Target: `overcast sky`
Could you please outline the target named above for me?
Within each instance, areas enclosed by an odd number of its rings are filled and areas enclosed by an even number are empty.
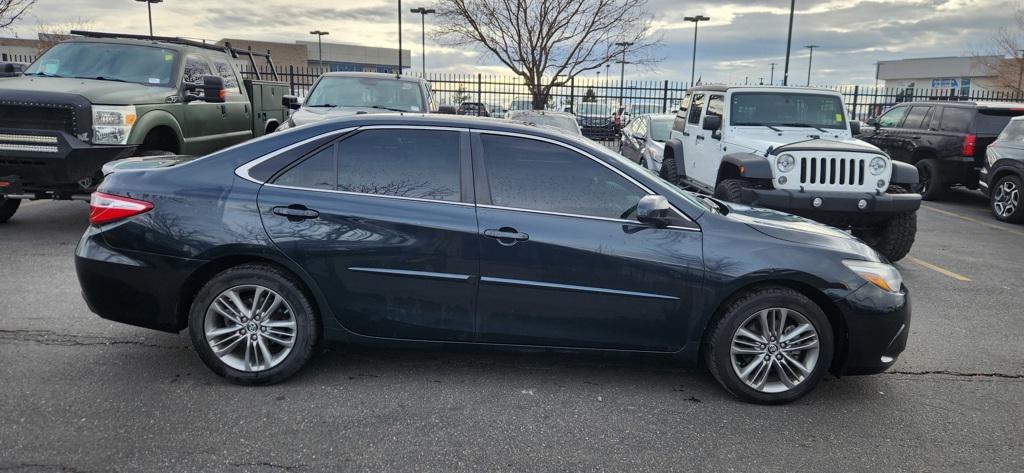
[[[1001,27],[1011,27],[1016,0],[798,0],[790,71],[791,83],[804,84],[807,72],[807,44],[816,44],[812,82],[816,84],[873,84],[876,60],[963,55],[986,48],[991,35]],[[789,0],[699,1],[649,0],[648,9],[665,41],[659,56],[664,58],[655,71],[628,71],[627,78],[689,80],[693,25],[682,21],[686,15],[704,14],[713,20],[700,25],[697,73],[706,82],[768,81],[771,62],[777,62],[775,78],[780,81],[785,53]],[[330,30],[329,41],[376,46],[397,47],[396,0],[167,0],[154,6],[155,34],[215,39],[226,37],[288,41],[313,39],[307,32],[313,29]],[[3,36],[34,37],[40,25],[77,21],[89,23],[95,30],[146,33],[146,4],[128,0],[39,0],[27,18]],[[427,66],[430,71],[508,73],[484,54],[442,47],[427,37]],[[432,1],[404,0],[404,47],[413,51],[413,65],[419,67],[420,18],[407,10]]]

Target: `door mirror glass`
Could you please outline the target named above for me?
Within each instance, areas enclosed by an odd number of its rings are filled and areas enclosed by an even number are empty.
[[[861,124],[859,120],[852,120],[848,123],[850,123],[850,128],[852,136],[853,135],[859,135],[861,132]]]
[[[669,225],[670,217],[672,213],[672,209],[669,203],[665,197],[658,195],[646,195],[641,197],[637,205],[636,212],[637,221],[644,223],[660,226],[665,226]]]
[[[210,103],[222,103],[226,101],[226,91],[223,78],[218,76],[208,75],[203,75],[199,83],[186,83],[185,87],[186,91],[190,92],[201,91],[202,95],[190,94],[186,95],[186,101],[190,101],[201,100]]]
[[[703,129],[709,131],[716,131],[721,128],[722,120],[720,116],[715,116],[709,115],[704,118],[703,125]]]
[[[282,98],[282,105],[286,108],[290,110],[298,110],[301,105],[297,97],[293,95],[283,95]]]

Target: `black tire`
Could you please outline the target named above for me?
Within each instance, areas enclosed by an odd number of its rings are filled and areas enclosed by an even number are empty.
[[[673,184],[677,185],[681,185],[681,180],[678,174],[675,159],[674,157],[664,157],[659,174],[661,178]]]
[[[939,171],[937,161],[930,158],[918,161],[916,165],[919,175],[919,182],[914,191],[922,195],[922,200],[934,201],[941,200],[949,192],[949,185],[942,180]]]
[[[742,190],[746,187],[748,187],[748,183],[741,179],[724,179],[716,186],[715,190],[714,197],[724,201],[737,203],[741,202],[742,194]]]
[[[820,381],[830,367],[834,354],[834,338],[830,321],[821,308],[803,294],[789,288],[774,286],[767,286],[751,290],[733,298],[727,305],[708,333],[703,349],[707,365],[713,376],[729,393],[746,402],[761,404],[779,404],[791,402],[810,392]],[[801,313],[813,326],[818,338],[818,357],[814,368],[802,381],[785,391],[772,393],[760,391],[747,385],[734,370],[731,349],[734,334],[751,315],[770,308],[784,308]]]
[[[1001,177],[989,191],[990,207],[996,219],[1011,223],[1024,223],[1024,211],[1021,207],[1024,203],[1024,186],[1020,177],[1012,174]],[[1004,195],[1008,191],[1016,194],[1016,200],[1014,204],[1012,194]],[[1000,211],[998,203],[1002,205],[1002,209]],[[1012,205],[1012,210],[1008,207]]]
[[[640,166],[646,169],[649,169],[646,159],[646,157],[642,155],[638,163]]]
[[[896,215],[888,220],[874,226],[864,229],[856,230],[852,233],[892,262],[902,260],[910,251],[916,238],[917,217],[916,211]],[[897,186],[890,186],[888,193],[893,194],[901,194],[910,193],[907,189]]]
[[[19,199],[11,199],[3,197],[0,197],[0,223],[5,223],[14,215],[20,206],[21,200]]]
[[[314,354],[321,340],[321,330],[318,316],[301,284],[292,275],[277,267],[263,264],[247,264],[228,269],[216,275],[200,289],[192,304],[189,315],[189,332],[194,348],[204,363],[215,373],[236,384],[249,385],[267,385],[281,382],[296,374]],[[272,290],[282,297],[290,307],[296,324],[294,343],[290,353],[275,366],[265,370],[252,372],[239,370],[228,365],[214,354],[204,332],[204,324],[207,311],[218,295],[231,288],[244,285],[259,285]]]

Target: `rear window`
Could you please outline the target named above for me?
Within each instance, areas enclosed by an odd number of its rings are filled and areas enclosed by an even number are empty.
[[[1024,115],[1024,110],[1002,109],[994,110],[980,110],[975,122],[975,133],[985,135],[997,135],[1003,130],[1014,116]]]

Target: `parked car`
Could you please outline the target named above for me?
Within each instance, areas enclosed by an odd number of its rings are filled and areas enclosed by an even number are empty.
[[[466,115],[484,117],[490,117],[490,114],[485,104],[477,102],[464,102],[460,104],[457,113],[459,115]]]
[[[497,104],[486,104],[489,111],[491,117],[496,118],[505,118],[505,116],[508,111],[506,108],[501,105]]]
[[[0,78],[11,77],[21,76],[29,65],[30,64],[17,62],[0,62]]]
[[[952,185],[960,185],[976,190],[979,180],[979,171],[983,165],[987,148],[996,138],[1013,116],[1024,115],[1024,104],[987,104],[981,103],[928,101],[900,103],[876,119],[869,120],[860,137],[886,151],[893,159],[915,165],[918,170],[920,182],[914,189],[926,200],[940,200]]]
[[[918,182],[917,170],[909,164],[893,161],[879,148],[854,138],[860,123],[848,121],[841,94],[822,89],[762,86],[700,86],[688,90],[676,115],[660,172],[665,179],[727,201],[765,207],[799,215],[851,231],[891,261],[899,261],[911,250],[916,234],[916,213],[922,198],[908,190]]]
[[[619,351],[661,353],[693,364],[702,359],[725,389],[748,402],[771,403],[789,402],[809,392],[826,372],[856,374],[886,371],[906,347],[911,301],[898,271],[849,234],[790,215],[697,197],[661,180],[595,142],[539,127],[447,115],[365,114],[278,133],[189,162],[156,169],[114,172],[93,196],[89,225],[76,250],[76,272],[90,310],[110,320],[171,332],[187,329],[199,357],[217,374],[242,385],[285,381],[307,363],[323,339],[365,344]]]
[[[510,103],[507,109],[508,111],[521,110],[532,110],[533,108],[532,97],[527,96],[523,96],[514,98]]]
[[[552,111],[517,110],[508,112],[506,115],[507,120],[534,125],[545,126],[557,129],[572,135],[579,136],[583,136],[582,131],[574,116],[571,113]]]
[[[0,80],[0,185],[0,224],[14,215],[22,199],[85,199],[100,181],[103,164],[130,156],[204,154],[271,132],[287,117],[281,98],[287,93],[288,83],[242,79],[235,65],[235,56],[263,56],[272,64],[268,55],[177,38],[71,31],[74,36],[44,52],[21,76]]]
[[[660,114],[664,113],[663,105],[646,103],[638,104],[630,104],[622,109],[622,113],[621,126],[624,127],[629,125],[634,117],[642,115],[647,115]]]
[[[615,125],[612,108],[608,104],[593,102],[582,102],[575,108],[577,120],[583,131],[584,136],[591,139],[598,140],[611,140],[615,138],[619,130]]]
[[[290,117],[280,128],[281,130],[313,123],[328,119],[358,114],[398,112],[424,113],[439,110],[433,99],[428,82],[421,78],[381,73],[347,72],[329,72],[320,76],[312,86],[305,101],[300,104],[297,100],[291,101],[290,108],[295,110]]]
[[[664,144],[669,138],[674,118],[673,114],[660,114],[656,115],[637,115],[623,131],[620,136],[619,149],[620,154],[636,162],[655,173],[659,173],[664,152]]]
[[[1024,209],[1021,208],[1024,191],[1024,117],[1014,117],[1007,125],[995,141],[987,147],[985,164],[980,173],[979,187],[989,196],[991,210],[998,220],[1014,223],[1024,223]]]

